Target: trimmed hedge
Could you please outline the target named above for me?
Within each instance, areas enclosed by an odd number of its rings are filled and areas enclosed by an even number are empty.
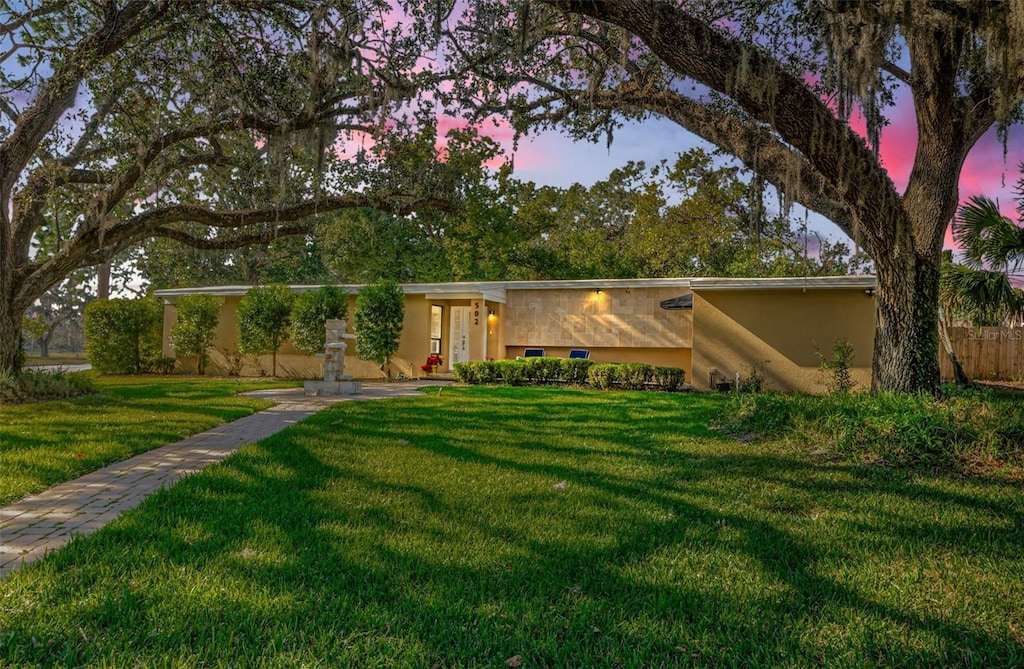
[[[460,382],[472,385],[500,382],[507,385],[535,384],[539,385],[556,384],[587,385],[601,389],[662,390],[672,392],[681,390],[686,374],[681,368],[659,367],[638,363],[605,363],[597,364],[588,359],[569,359],[549,357],[539,357],[520,360],[508,360],[456,363],[453,368],[455,378]]]
[[[163,307],[159,301],[149,298],[137,299],[100,299],[87,304],[84,313],[84,327],[87,344],[87,356],[93,368],[102,374],[134,374],[158,371],[163,371],[164,360],[161,356]]]

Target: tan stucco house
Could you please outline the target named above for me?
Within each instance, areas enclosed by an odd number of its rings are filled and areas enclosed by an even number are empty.
[[[818,351],[830,357],[833,341],[843,336],[852,342],[855,354],[853,377],[862,387],[869,384],[874,332],[874,276],[744,279],[696,278],[480,282],[405,284],[406,312],[400,346],[394,361],[394,371],[415,377],[432,351],[443,358],[442,372],[460,361],[514,358],[529,348],[542,348],[546,355],[566,357],[571,349],[586,349],[596,362],[634,362],[683,367],[688,382],[698,389],[708,388],[714,377],[719,381],[746,374],[752,364],[763,364],[769,387],[817,392],[825,388]],[[166,337],[175,319],[175,301],[184,294],[205,293],[224,298],[210,373],[226,373],[226,356],[237,349],[236,308],[249,285],[159,290],[155,294],[164,300],[164,355],[174,355]],[[317,379],[321,374],[322,358],[304,356],[286,344],[278,354],[279,375]],[[375,365],[358,360],[350,349],[345,371],[358,377],[371,378],[381,375]],[[360,285],[345,285],[350,295],[349,330]],[[258,375],[259,366],[249,363],[241,373]],[[296,293],[318,286],[292,286]],[[182,371],[191,371],[186,360]]]

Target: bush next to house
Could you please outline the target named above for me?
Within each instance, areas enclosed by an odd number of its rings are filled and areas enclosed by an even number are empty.
[[[499,366],[498,362],[492,361],[481,361],[479,362],[472,362],[456,363],[453,368],[454,376],[458,381],[472,385],[493,383],[499,380],[500,376]]]
[[[244,353],[254,355],[272,354],[272,375],[276,377],[276,355],[280,347],[290,336],[291,314],[294,295],[286,285],[271,284],[266,286],[251,288],[240,300],[237,311],[239,349]]]
[[[93,301],[86,306],[84,313],[84,327],[87,344],[87,354],[92,367],[102,374],[133,374],[157,371],[161,363],[163,309],[158,300],[148,298],[140,299],[102,299]]]
[[[561,377],[561,359],[553,357],[530,357],[520,362],[524,365],[526,379],[532,383],[545,384],[558,382]]]
[[[514,360],[499,360],[494,363],[500,380],[506,385],[514,386],[518,385],[522,385],[527,382],[525,365],[522,362]]]
[[[330,319],[345,319],[347,315],[347,295],[345,291],[333,286],[324,286],[316,290],[299,294],[295,300],[291,315],[292,327],[292,341],[296,349],[308,355],[314,355],[325,351],[326,341],[325,336],[326,332],[325,327],[326,321]]]
[[[588,372],[588,383],[592,386],[599,389],[611,389],[617,382],[617,365],[614,363],[599,363],[592,366]]]
[[[636,390],[653,389],[678,392],[682,387],[685,376],[683,369],[670,367],[658,367],[637,363],[606,363],[596,364],[588,359],[567,359],[546,357],[520,360],[457,363],[453,368],[457,380],[471,385],[501,382],[507,385],[536,384],[558,384],[589,385],[601,389],[619,388]]]
[[[578,359],[563,359],[561,362],[561,377],[564,382],[574,385],[585,385],[588,381],[589,369],[596,363],[589,359]]]
[[[651,379],[653,374],[653,367],[649,365],[640,363],[624,363],[617,365],[616,378],[618,385],[627,390],[644,390]]]
[[[685,379],[685,374],[683,369],[675,367],[670,367],[658,366],[653,368],[651,379],[654,384],[663,390],[670,392],[675,392],[681,390]]]
[[[207,351],[212,346],[216,328],[218,323],[221,300],[213,295],[194,294],[182,296],[178,301],[176,309],[177,318],[169,333],[169,341],[178,357],[196,356],[196,373],[202,376],[208,357]]]
[[[356,302],[355,322],[356,352],[360,358],[377,363],[390,380],[390,359],[398,349],[404,318],[405,301],[404,292],[399,284],[392,280],[383,280],[365,286],[360,292]]]

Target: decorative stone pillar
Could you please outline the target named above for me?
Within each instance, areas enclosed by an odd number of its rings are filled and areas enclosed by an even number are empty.
[[[346,321],[338,319],[328,319],[325,324],[326,332],[326,354],[324,362],[324,381],[308,381],[304,383],[305,394],[309,396],[357,394],[361,393],[361,382],[353,381],[352,376],[344,374],[344,363],[347,344],[345,340],[354,339],[355,336],[346,332]]]

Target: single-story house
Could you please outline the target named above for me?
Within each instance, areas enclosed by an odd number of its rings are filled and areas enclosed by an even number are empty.
[[[423,375],[420,368],[432,352],[443,358],[442,372],[461,361],[513,358],[523,355],[526,348],[543,349],[544,355],[566,357],[572,349],[585,349],[596,362],[638,362],[684,368],[687,382],[699,389],[747,375],[753,365],[761,366],[769,388],[823,391],[828,381],[821,372],[819,353],[831,359],[834,340],[845,337],[854,345],[853,378],[862,387],[869,386],[874,334],[874,276],[789,278],[675,278],[553,281],[516,281],[403,284],[406,297],[405,324],[392,370],[413,377]],[[167,336],[175,320],[175,302],[180,296],[201,292],[224,298],[210,369],[211,373],[227,373],[230,356],[237,351],[236,307],[249,285],[157,290],[156,295],[164,300],[164,355],[173,355]],[[278,353],[278,375],[306,378],[321,377],[322,358],[303,355],[287,344]],[[346,372],[362,379],[382,376],[374,364],[358,360],[351,348],[346,355]],[[269,356],[246,364],[241,373],[253,376],[269,368]],[[360,285],[344,285],[349,294],[349,332]],[[318,287],[298,285],[291,288],[298,293]],[[190,371],[191,361],[181,361],[182,371]]]

